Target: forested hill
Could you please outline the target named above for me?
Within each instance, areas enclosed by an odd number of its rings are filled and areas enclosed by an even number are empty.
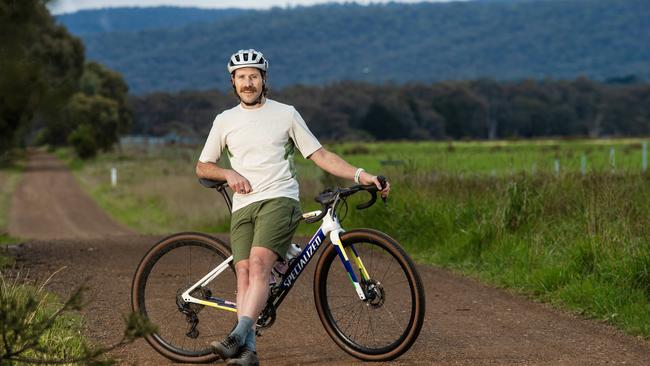
[[[334,4],[305,7],[277,8],[266,11],[244,11],[240,14],[206,22],[129,32],[117,32],[82,35],[89,56],[123,73],[133,93],[140,94],[157,90],[173,91],[187,89],[229,88],[225,65],[230,54],[238,49],[254,47],[263,51],[271,62],[270,85],[275,88],[295,84],[320,84],[343,80],[360,80],[374,83],[473,79],[487,77],[502,80],[551,77],[556,79],[573,78],[580,75],[599,80],[632,75],[641,80],[650,80],[650,20],[650,3],[646,0],[531,0],[527,1],[476,1],[462,2],[376,5]]]
[[[172,7],[164,6],[165,7],[142,8],[137,7],[121,8],[108,8],[93,10],[84,10],[68,14],[63,14],[56,16],[57,20],[65,25],[71,33],[82,36],[93,34],[125,31],[129,32],[160,28],[176,28],[199,22],[212,22],[239,15],[247,11],[243,9],[208,9]]]

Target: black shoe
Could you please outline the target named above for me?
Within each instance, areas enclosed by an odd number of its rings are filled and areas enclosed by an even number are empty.
[[[245,345],[242,349],[242,351],[238,357],[229,359],[226,365],[229,366],[259,366],[259,360],[256,352],[249,350]]]
[[[242,347],[242,343],[241,337],[235,334],[228,335],[223,341],[219,342],[215,341],[211,343],[212,348],[214,353],[219,355],[224,360],[238,355]]]

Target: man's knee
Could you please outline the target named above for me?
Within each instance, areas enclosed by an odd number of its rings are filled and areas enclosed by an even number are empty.
[[[242,282],[248,282],[249,275],[250,269],[250,265],[249,260],[245,260],[238,262],[235,267],[237,280]]]
[[[262,277],[264,270],[264,263],[263,259],[258,256],[251,256],[249,260],[250,260],[249,277],[252,278]]]
[[[267,279],[270,272],[271,267],[273,263],[274,259],[270,258],[267,253],[251,253],[249,260],[249,278],[254,279]]]

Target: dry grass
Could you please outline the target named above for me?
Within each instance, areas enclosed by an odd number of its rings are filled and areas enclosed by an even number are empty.
[[[184,150],[166,152],[177,156],[172,159],[159,155],[144,158],[131,156],[128,152],[117,155],[105,156],[77,170],[76,175],[82,185],[114,218],[143,233],[163,234],[177,231],[196,230],[208,230],[222,225],[229,217],[226,205],[216,191],[205,188],[200,185],[194,173],[194,165],[188,152]],[[114,188],[110,182],[110,171],[114,166],[117,170],[117,184]]]
[[[11,204],[11,197],[16,188],[21,176],[20,171],[13,169],[4,169],[0,171],[0,234],[6,232]]]

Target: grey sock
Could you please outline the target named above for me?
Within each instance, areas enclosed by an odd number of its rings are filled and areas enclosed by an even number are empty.
[[[241,341],[241,345],[242,345],[246,338],[248,332],[251,328],[253,324],[253,319],[249,317],[245,316],[241,316],[243,317],[240,317],[237,324],[235,328],[231,333],[231,335],[237,335]]]
[[[250,328],[247,334],[245,341],[245,346],[250,350],[254,352],[256,351],[256,339],[255,330],[252,328]]]

